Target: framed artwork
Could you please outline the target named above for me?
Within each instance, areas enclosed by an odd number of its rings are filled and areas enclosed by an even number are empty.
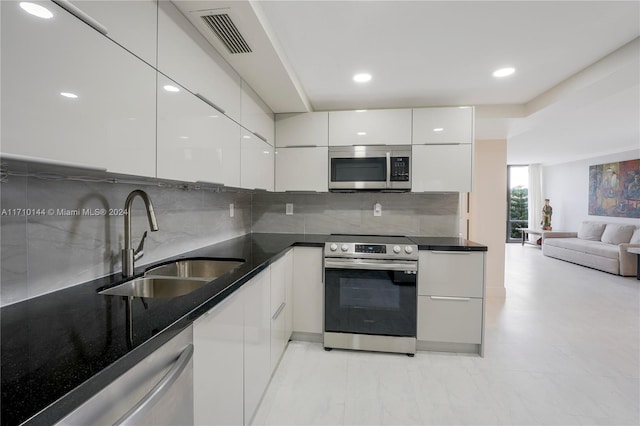
[[[640,218],[640,159],[594,165],[589,167],[589,215],[632,218]]]

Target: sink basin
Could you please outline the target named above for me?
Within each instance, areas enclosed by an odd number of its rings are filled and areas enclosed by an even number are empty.
[[[145,277],[168,277],[191,278],[198,278],[210,281],[223,275],[243,265],[245,261],[238,260],[202,259],[183,259],[174,262],[150,268],[144,274]]]
[[[172,298],[185,295],[209,283],[209,280],[184,278],[164,277],[143,277],[134,279],[121,284],[99,292],[102,295],[127,296],[153,298]]]

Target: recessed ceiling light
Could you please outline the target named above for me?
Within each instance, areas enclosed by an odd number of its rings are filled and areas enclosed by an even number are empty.
[[[43,19],[49,19],[53,17],[53,13],[46,8],[40,5],[34,3],[28,2],[20,2],[20,7],[28,13]]]
[[[441,128],[434,128],[433,131],[436,132],[441,132],[445,129]]]
[[[511,67],[506,67],[497,70],[493,72],[493,76],[499,78],[509,76],[515,73],[515,68]]]
[[[60,92],[60,95],[64,97],[74,99],[78,98],[78,96],[76,94],[68,92]]]
[[[362,109],[358,110],[355,110],[355,112],[365,112],[368,110]]]
[[[368,134],[367,133],[362,131],[361,132],[357,132],[358,137],[359,136],[363,136]]]
[[[187,136],[180,136],[180,139],[186,140],[190,138]]]
[[[248,135],[244,135],[243,138],[245,139],[249,139],[252,137]]]
[[[162,87],[165,91],[172,92],[178,92],[181,90],[175,86],[171,85],[166,85]]]
[[[357,82],[361,83],[370,81],[372,78],[371,74],[365,73],[360,73],[355,75],[354,74],[353,79],[356,83]]]

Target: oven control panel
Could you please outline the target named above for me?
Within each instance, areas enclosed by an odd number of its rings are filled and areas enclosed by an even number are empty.
[[[387,249],[386,251],[387,246],[385,245],[355,244],[355,252],[358,253],[372,253],[383,254],[387,253]]]
[[[386,244],[343,242],[327,242],[325,245],[325,256],[334,257],[365,258],[394,259],[417,260],[418,253],[417,246],[413,244]]]

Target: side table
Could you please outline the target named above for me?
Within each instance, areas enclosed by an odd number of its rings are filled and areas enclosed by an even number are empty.
[[[637,259],[637,279],[640,280],[640,247],[629,247],[628,249],[627,247],[627,252],[635,254]]]
[[[524,228],[518,228],[516,229],[522,233],[522,245],[523,247],[525,243],[535,245],[537,246],[537,244],[529,242],[527,237],[529,234],[542,236],[543,231],[538,229]]]

